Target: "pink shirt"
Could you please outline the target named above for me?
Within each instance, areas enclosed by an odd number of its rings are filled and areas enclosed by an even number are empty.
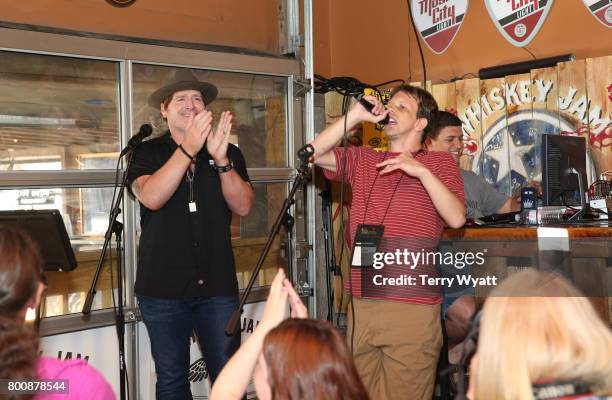
[[[115,394],[109,384],[101,374],[83,360],[77,359],[64,361],[54,358],[40,357],[37,368],[37,376],[41,379],[67,379],[69,382],[69,393],[65,394],[39,394],[34,397],[35,400],[78,400],[82,399],[95,400],[116,400]]]

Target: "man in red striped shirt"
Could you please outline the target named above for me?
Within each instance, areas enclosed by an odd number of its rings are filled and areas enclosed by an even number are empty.
[[[360,104],[354,105],[346,117],[327,127],[312,143],[314,150],[314,163],[322,167],[327,178],[335,180],[345,179],[351,186],[353,195],[349,224],[350,237],[353,241],[359,224],[384,226],[382,241],[386,243],[386,251],[401,251],[401,244],[412,243],[410,250],[435,250],[445,224],[454,228],[461,227],[465,221],[463,184],[457,164],[448,153],[431,153],[423,149],[423,143],[438,106],[429,92],[409,85],[401,85],[392,90],[387,109],[374,97],[364,97],[375,106],[370,113]],[[356,365],[372,399],[432,399],[437,360],[442,342],[440,323],[440,307],[441,297],[438,291],[423,290],[429,283],[419,282],[426,266],[408,267],[404,265],[384,265],[385,276],[396,273],[409,273],[417,282],[416,286],[400,280],[382,282],[380,276],[372,280],[371,269],[352,268],[349,278],[352,301],[348,330]],[[390,118],[385,130],[389,145],[389,152],[378,152],[366,147],[335,148],[344,133],[345,121],[347,130],[364,121],[376,123],[384,119],[388,113]]]

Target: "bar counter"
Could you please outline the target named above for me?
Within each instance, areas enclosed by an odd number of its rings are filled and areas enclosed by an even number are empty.
[[[566,224],[539,226],[530,226],[514,224],[467,227],[456,229],[444,229],[440,248],[455,252],[485,252],[485,265],[473,266],[473,273],[477,276],[496,275],[499,282],[511,273],[528,267],[551,268],[558,268],[584,293],[589,297],[600,315],[612,326],[612,222],[603,221],[578,224]],[[492,288],[476,287],[477,302],[482,303]],[[563,230],[542,230],[537,228],[562,228]],[[554,237],[556,234],[565,238]]]

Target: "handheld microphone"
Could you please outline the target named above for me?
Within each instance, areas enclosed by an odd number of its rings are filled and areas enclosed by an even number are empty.
[[[121,152],[119,157],[122,157],[140,145],[143,140],[152,134],[153,130],[152,126],[149,124],[143,124],[140,128],[137,134],[132,137],[128,142],[125,148]]]
[[[364,94],[362,93],[356,98],[361,105],[364,106],[371,114],[374,107],[374,105],[364,99]],[[387,114],[385,118],[376,124],[385,125],[389,123],[389,114]]]
[[[308,144],[299,149],[297,153],[298,157],[302,162],[303,163],[308,163],[309,160],[314,153],[315,152],[314,147],[310,144]]]

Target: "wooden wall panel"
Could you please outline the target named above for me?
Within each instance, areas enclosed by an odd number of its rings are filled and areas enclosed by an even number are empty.
[[[505,77],[507,130],[506,141],[508,152],[509,167],[508,180],[508,195],[513,195],[519,192],[521,187],[527,186],[530,179],[530,172],[527,166],[531,158],[531,152],[535,144],[535,135],[532,134],[531,123],[533,114],[532,109],[533,94],[532,96],[531,74],[527,73],[525,74],[514,75]]]
[[[611,121],[612,113],[612,56],[598,58],[586,60],[586,72],[587,92],[589,100],[588,124],[589,134],[589,145],[595,168],[598,174],[612,169],[612,125]]]
[[[482,147],[483,153],[480,164],[480,170],[473,169],[476,173],[481,174],[491,183],[504,193],[509,190],[509,184],[502,185],[498,184],[502,175],[508,170],[509,166],[507,148],[504,147],[505,139],[507,135],[506,131],[505,86],[505,80],[502,78],[479,80],[481,111]]]
[[[460,163],[462,168],[472,170],[482,175],[499,190],[508,194],[518,191],[519,187],[541,181],[541,134],[569,134],[581,136],[588,140],[587,153],[587,174],[590,183],[603,171],[612,169],[612,126],[610,121],[612,104],[612,56],[592,59],[561,63],[557,67],[534,69],[529,73],[486,80],[470,79],[432,86],[432,93],[442,109],[453,111],[462,119],[465,138],[465,154]],[[509,132],[503,132],[505,122]],[[453,97],[456,109],[453,110]]]
[[[454,81],[453,83],[442,84],[434,85],[432,87],[432,94],[436,100],[438,104],[438,109],[451,112],[456,113],[456,89]]]
[[[426,82],[425,89],[431,93],[432,91],[432,82],[429,80]],[[416,81],[414,82],[410,82],[409,84],[413,86],[421,87],[422,89],[422,81]]]
[[[468,79],[455,82],[456,92],[456,107],[458,117],[462,120],[463,124],[464,140],[464,153],[459,162],[462,169],[478,171],[477,161],[481,155],[482,149],[481,110],[479,97],[480,97],[479,79]]]
[[[561,134],[574,134],[584,138],[587,142],[587,177],[589,182],[593,181],[590,166],[590,151],[588,147],[588,102],[586,88],[586,63],[584,59],[571,62],[559,63],[558,67],[559,103],[559,110],[561,129]],[[564,122],[568,123],[571,130],[564,128]]]
[[[559,108],[560,116],[570,122],[576,133],[581,136],[587,135],[587,115],[586,70],[586,64],[585,60],[576,60],[578,61],[559,63],[558,68],[558,84]]]
[[[557,115],[558,115],[558,75],[556,67],[551,67],[545,68],[531,70],[533,102],[532,109],[546,110]]]
[[[541,148],[541,135],[546,134],[558,134],[560,126],[558,103],[558,88],[557,67],[548,67],[550,68],[535,69],[531,71],[533,100],[532,109],[535,117],[531,124],[536,139],[535,152],[537,156],[536,159],[535,172],[531,178],[534,181],[541,182],[541,161],[539,155]],[[540,122],[541,118],[549,122],[546,124]]]

